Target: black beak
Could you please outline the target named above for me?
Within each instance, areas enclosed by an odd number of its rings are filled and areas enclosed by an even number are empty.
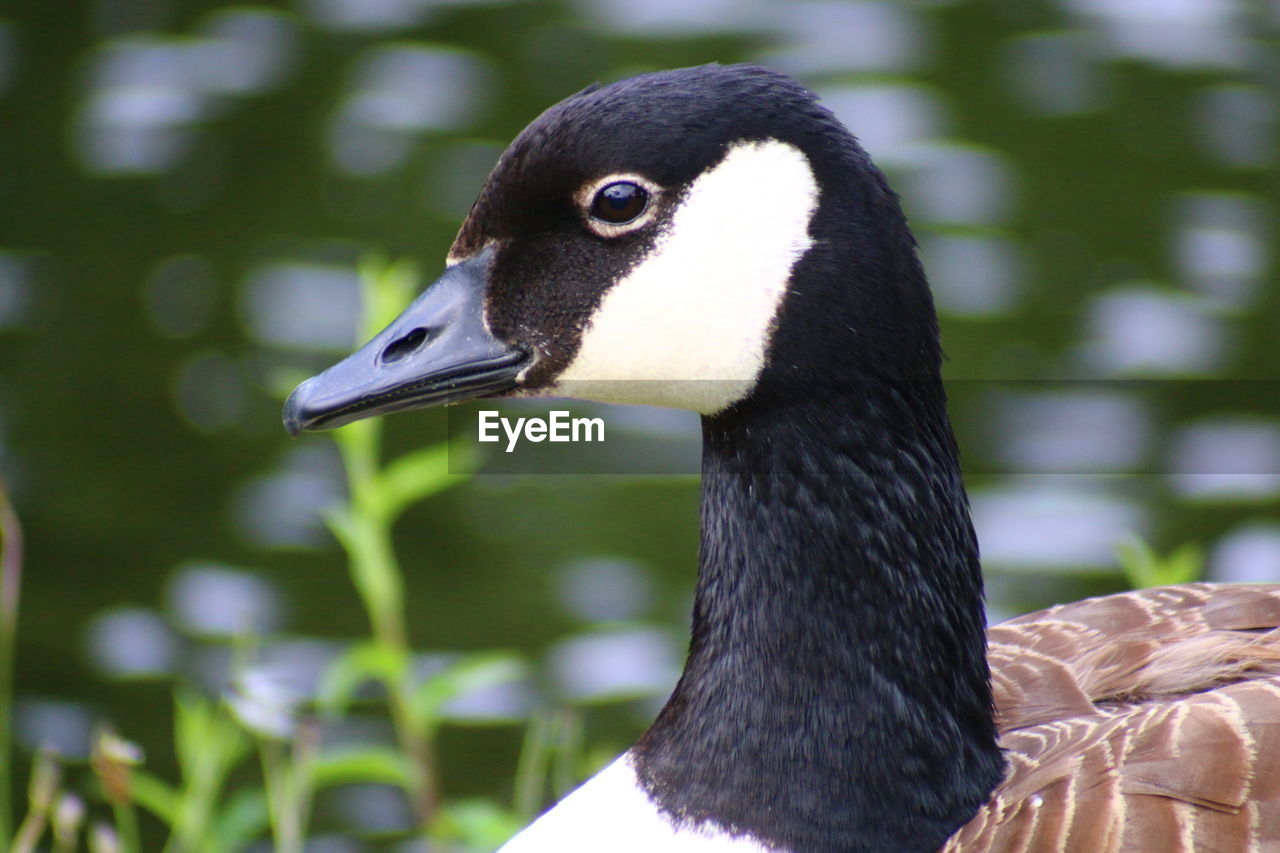
[[[487,330],[483,315],[483,302],[492,250],[487,250],[450,268],[385,329],[348,358],[297,386],[284,405],[284,426],[290,434],[337,427],[369,416],[450,403],[503,393],[517,386],[517,377],[531,359],[528,351],[499,340]]]

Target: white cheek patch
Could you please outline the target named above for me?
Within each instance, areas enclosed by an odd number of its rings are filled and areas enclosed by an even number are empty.
[[[676,825],[653,803],[639,784],[629,755],[624,755],[564,799],[500,849],[498,853],[770,853],[770,849],[749,837],[731,835],[709,823],[685,826]]]
[[[646,258],[607,292],[583,334],[578,354],[547,393],[611,402],[652,404],[713,413],[748,395],[763,367],[771,326],[781,304],[793,266],[811,245],[808,227],[819,197],[816,182],[806,157],[794,146],[775,140],[735,144],[719,164],[693,181],[668,226]]]

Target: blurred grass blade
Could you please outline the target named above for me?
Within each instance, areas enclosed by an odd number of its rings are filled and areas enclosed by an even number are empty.
[[[448,468],[450,449],[448,444],[443,442],[403,455],[387,465],[377,481],[382,499],[381,511],[388,520],[394,519],[406,508],[412,504],[450,488],[458,482],[458,478],[450,474]]]
[[[541,811],[545,795],[550,758],[554,748],[555,738],[554,731],[557,724],[556,711],[541,709],[531,717],[525,735],[516,771],[513,799],[513,810],[525,822],[530,821]]]
[[[305,845],[314,787],[313,762],[320,732],[313,720],[299,725],[296,736],[288,749],[279,741],[263,738],[258,740],[264,775],[266,799],[275,853],[302,853]]]
[[[314,759],[311,767],[316,790],[342,785],[367,783],[392,785],[405,788],[411,784],[411,771],[403,755],[391,747],[377,745],[336,749],[323,752]]]
[[[31,776],[28,788],[28,806],[27,813],[17,831],[11,847],[11,853],[34,853],[36,846],[45,832],[49,817],[61,783],[61,769],[53,755],[43,749],[36,756],[32,765]]]
[[[133,779],[133,795],[137,803],[166,824],[171,825],[175,823],[178,814],[179,796],[172,786],[145,770],[135,769]]]
[[[9,498],[5,483],[0,479],[0,768],[5,768],[0,774],[0,849],[8,849],[13,838],[10,783],[9,770],[12,766],[12,697],[15,648],[23,559],[23,539],[20,525]]]
[[[438,725],[443,707],[448,701],[463,694],[523,678],[527,673],[527,665],[518,655],[505,652],[485,652],[467,656],[429,677],[414,690],[411,706],[415,723],[419,726],[430,729]]]
[[[516,774],[513,809],[523,825],[535,818],[549,801],[558,800],[580,784],[583,778],[583,724],[581,714],[570,707],[538,711],[531,719],[522,747]]]
[[[246,758],[252,745],[249,739],[219,703],[208,701],[192,693],[179,693],[175,698],[175,738],[182,778],[182,786],[172,828],[173,832],[166,850],[177,852],[208,850],[211,837],[209,829],[227,775]]]
[[[561,799],[582,783],[584,779],[597,772],[614,759],[612,754],[606,755],[603,760],[594,762],[587,767],[584,720],[580,711],[567,707],[559,709],[559,725],[555,732],[556,738],[552,757],[551,780],[553,800]]]
[[[326,670],[318,690],[317,705],[321,712],[330,715],[342,715],[348,708],[360,686],[371,681],[383,684],[399,682],[403,677],[407,666],[407,659],[402,651],[374,641],[367,641],[354,644],[342,653]]]
[[[222,806],[212,826],[212,834],[216,839],[220,849],[231,851],[243,850],[263,835],[269,827],[270,821],[265,791],[260,787],[237,790]]]

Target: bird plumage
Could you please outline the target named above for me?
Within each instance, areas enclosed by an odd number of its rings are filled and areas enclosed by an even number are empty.
[[[1269,585],[1225,586],[1195,584],[1142,590],[1062,605],[994,625],[988,636],[1001,745],[1008,759],[1008,772],[987,805],[946,843],[945,853],[1043,851],[1115,853],[1122,851],[1242,853],[1280,849],[1280,587]]]
[[[683,675],[658,718],[625,755],[514,839],[506,853],[675,852],[684,853],[928,853],[932,851],[1247,851],[1280,849],[1280,762],[1273,733],[1280,718],[1280,587],[1174,586],[1065,605],[985,630],[978,551],[946,407],[937,320],[911,232],[888,184],[846,129],[805,89],[783,75],[750,66],[705,66],[647,75],[581,92],[543,113],[504,152],[457,237],[445,276],[367,347],[294,391],[285,412],[291,431],[332,426],[372,414],[487,395],[568,396],[684,407],[703,415],[702,537],[690,652]],[[620,184],[637,213],[601,221],[600,193]]]

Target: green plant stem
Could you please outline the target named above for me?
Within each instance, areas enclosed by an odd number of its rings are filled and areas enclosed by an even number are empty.
[[[23,554],[22,532],[16,515],[9,500],[4,483],[0,480],[0,771],[0,848],[8,848],[12,835],[11,793],[9,771],[12,766],[11,722],[14,657],[20,594]]]
[[[112,807],[116,830],[122,853],[141,853],[140,838],[136,813],[131,803],[119,802],[113,802]]]
[[[260,740],[259,749],[263,772],[268,810],[270,817],[273,843],[276,853],[296,853],[299,849],[296,839],[290,831],[284,813],[284,772],[282,768],[281,745],[271,740]]]
[[[565,796],[583,781],[584,725],[580,712],[570,708],[562,708],[558,710],[555,748],[550,776],[553,797],[557,800]]]
[[[391,545],[391,522],[379,497],[378,483],[381,424],[374,420],[346,426],[339,439],[347,474],[350,493],[351,559],[353,578],[368,613],[376,639],[394,650],[407,650],[407,640],[403,614],[403,589],[400,570]]]
[[[286,759],[283,745],[274,741],[260,740],[260,751],[274,844],[274,853],[302,853],[305,845],[305,833],[309,818],[313,786],[312,763],[318,743],[318,730],[314,725],[303,722],[293,743],[290,756]]]
[[[397,740],[408,758],[411,770],[409,795],[416,815],[423,825],[430,824],[438,805],[433,745],[412,713],[411,653],[405,625],[402,574],[392,548],[392,515],[380,497],[378,481],[381,431],[379,422],[367,421],[345,426],[338,437],[348,478],[350,505],[344,541],[349,553],[352,578],[367,612],[375,642],[393,655],[401,664],[394,675],[383,680]]]
[[[542,807],[556,723],[553,711],[541,710],[532,715],[524,740],[516,771],[513,799],[513,810],[525,823],[536,816]]]
[[[408,687],[403,678],[400,684],[394,687],[388,684],[394,728],[396,728],[398,739],[411,762],[411,782],[414,788],[412,792],[415,811],[423,825],[430,824],[438,807],[438,793],[435,781],[434,751],[431,742],[415,727],[409,708]]]
[[[171,836],[165,848],[165,853],[193,853],[197,851],[213,849],[208,826],[217,804],[217,799],[234,752],[238,730],[229,719],[212,727],[208,739],[189,768],[184,766],[184,785]]]
[[[299,840],[299,851],[304,846],[306,832],[310,816],[314,789],[313,762],[319,747],[320,734],[319,727],[312,721],[305,721],[300,725],[291,754],[289,801],[289,815],[295,826],[295,832]]]
[[[219,768],[221,763],[215,755],[206,755],[199,763],[185,798],[181,825],[178,829],[179,850],[188,853],[198,850],[205,836],[208,823],[214,808],[217,794],[221,782]],[[209,753],[220,752],[221,744],[215,742]]]
[[[27,798],[28,806],[26,815],[18,829],[10,853],[31,853],[44,833],[51,813],[57,801],[61,780],[61,768],[50,752],[42,750],[35,757],[32,765]]]
[[[44,833],[47,821],[47,816],[44,812],[29,811],[20,826],[10,848],[10,853],[34,853],[36,845]]]
[[[411,653],[405,623],[402,573],[393,553],[392,528],[396,512],[389,496],[381,464],[381,423],[375,419],[349,424],[335,434],[347,474],[350,499],[349,512],[334,525],[348,553],[352,579],[368,615],[375,644],[398,664],[382,679],[397,740],[410,765],[405,790],[422,827],[429,827],[436,813],[439,799],[433,744],[426,725],[414,713]],[[360,341],[373,336],[397,315],[410,300],[418,278],[412,263],[388,264],[378,258],[368,258],[361,268],[364,313],[359,334]]]

